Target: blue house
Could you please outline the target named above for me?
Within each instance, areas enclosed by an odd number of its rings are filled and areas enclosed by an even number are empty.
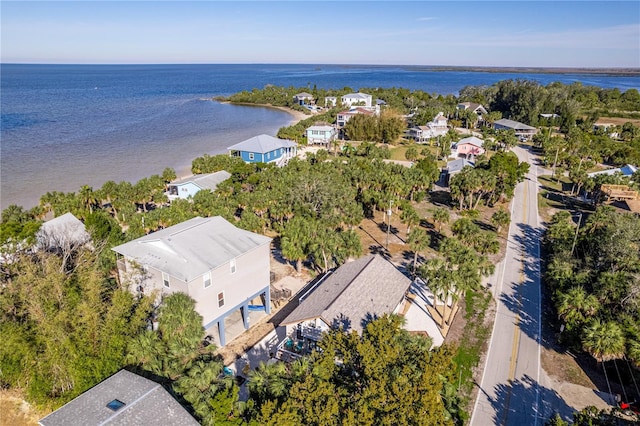
[[[291,158],[296,156],[297,150],[297,144],[293,141],[276,138],[268,135],[262,134],[249,139],[229,147],[230,155],[242,158],[247,163],[256,163],[260,162],[267,163],[275,163],[279,166],[283,166]]]
[[[218,185],[219,184],[227,179],[232,175],[228,171],[223,170],[214,173],[206,174],[198,174],[171,182],[168,186],[167,197],[171,200],[178,198],[186,199],[193,196],[201,190],[206,189],[213,191],[215,191]]]

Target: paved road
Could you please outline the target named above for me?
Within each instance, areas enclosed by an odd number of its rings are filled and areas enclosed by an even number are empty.
[[[495,275],[490,278],[497,304],[496,316],[481,383],[471,420],[471,425],[483,426],[494,425],[544,425],[542,410],[540,378],[540,287],[539,244],[542,236],[537,207],[537,167],[530,158],[529,152],[521,148],[514,148],[515,152],[521,161],[529,162],[531,167],[526,180],[517,186],[512,204],[512,220],[509,231],[505,260],[497,266]]]

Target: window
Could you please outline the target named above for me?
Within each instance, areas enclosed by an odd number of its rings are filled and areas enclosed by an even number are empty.
[[[224,292],[220,292],[217,297],[218,299],[218,305],[219,307],[223,307],[224,305]]]
[[[106,405],[108,408],[114,411],[116,411],[123,407],[125,405],[127,405],[125,403],[117,399],[114,399]]]
[[[266,158],[269,159],[270,159],[270,153],[269,151],[266,155]]]
[[[212,273],[208,272],[204,274],[203,279],[204,284],[204,288],[208,288],[211,284],[211,274]]]
[[[254,153],[249,153],[249,160],[254,160]]]
[[[230,270],[231,274],[234,274],[236,271],[236,259],[232,259],[230,262]]]
[[[169,288],[170,286],[169,282],[169,278],[168,274],[167,274],[163,272],[162,275],[163,283],[164,287]]]

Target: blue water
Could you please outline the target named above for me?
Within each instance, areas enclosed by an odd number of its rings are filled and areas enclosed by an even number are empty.
[[[422,70],[417,68],[392,66],[258,65],[33,65],[1,64],[0,207],[17,204],[29,207],[36,205],[41,195],[49,190],[77,191],[84,183],[98,188],[107,180],[136,180],[172,166],[180,175],[187,175],[192,159],[205,153],[214,154],[225,152],[227,147],[257,134],[275,134],[279,128],[290,123],[294,117],[278,110],[220,104],[210,100],[214,96],[230,94],[271,84],[283,86],[331,88],[402,87],[437,94],[456,94],[465,85],[489,85],[504,79],[531,79],[545,85],[556,80],[568,84],[578,81],[586,85],[618,88],[622,91],[632,88],[640,89],[640,78],[570,74],[526,74]]]

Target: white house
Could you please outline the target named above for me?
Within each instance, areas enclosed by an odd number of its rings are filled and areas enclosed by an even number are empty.
[[[120,255],[117,262],[120,281],[134,293],[150,294],[155,291],[160,296],[177,292],[186,293],[196,301],[196,310],[203,318],[203,326],[217,341],[220,346],[226,345],[225,325],[230,321],[230,316],[239,312],[245,329],[250,328],[249,310],[255,299],[266,313],[270,313],[270,238],[237,228],[221,216],[204,218],[197,217],[118,246],[112,249]]]
[[[325,97],[325,107],[331,108],[329,107],[335,107],[337,104],[337,97],[332,96],[329,96]]]
[[[305,132],[308,144],[319,144],[329,146],[332,141],[336,139],[337,135],[337,131],[334,126],[326,125],[317,125],[307,128]]]
[[[417,142],[424,142],[436,137],[445,135],[448,130],[448,121],[442,112],[441,112],[436,115],[432,121],[423,126],[415,126],[408,129],[407,136]]]
[[[192,197],[201,190],[208,190],[215,191],[218,185],[222,182],[228,179],[232,175],[228,172],[223,170],[214,173],[204,174],[198,174],[171,182],[168,186],[167,196],[171,200],[178,198],[185,199]]]
[[[372,95],[367,94],[358,92],[359,93],[353,93],[347,94],[341,97],[341,101],[344,106],[350,107],[354,105],[359,106],[363,106],[367,108],[372,108]]]
[[[43,223],[36,235],[37,249],[68,252],[78,249],[83,246],[90,244],[91,239],[90,235],[86,230],[84,223],[77,218],[71,213],[67,213]]]
[[[294,103],[295,103],[299,105],[312,105],[314,102],[314,96],[306,92],[302,92],[297,94],[293,96]]]

